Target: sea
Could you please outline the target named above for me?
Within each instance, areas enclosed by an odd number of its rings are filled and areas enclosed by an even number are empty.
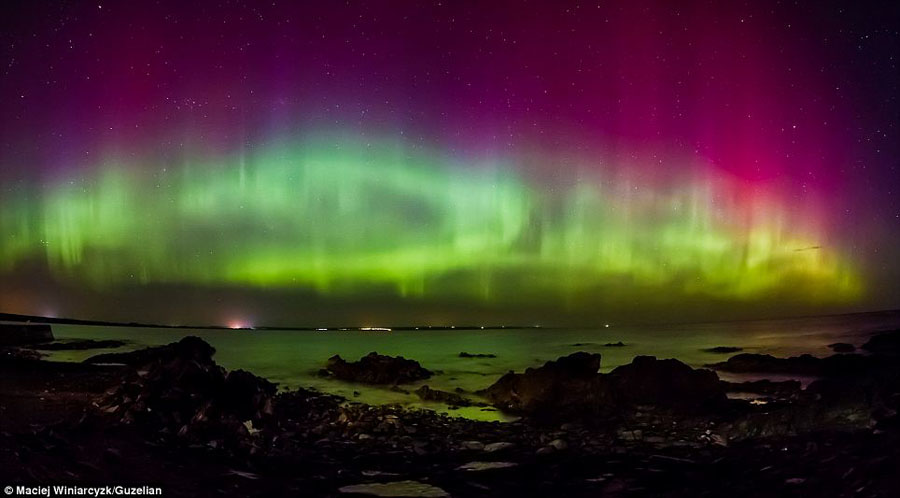
[[[631,362],[636,355],[651,355],[660,358],[675,358],[695,367],[726,360],[731,355],[704,351],[717,346],[741,347],[744,352],[789,356],[808,353],[819,357],[834,354],[827,345],[843,341],[860,347],[875,332],[900,329],[900,311],[769,320],[662,325],[610,325],[597,328],[535,328],[419,330],[226,330],[74,325],[52,325],[56,339],[116,339],[128,341],[126,347],[102,350],[49,352],[49,360],[78,361],[102,352],[119,352],[170,343],[189,335],[199,336],[216,348],[215,360],[226,369],[244,369],[277,383],[282,390],[309,388],[346,397],[350,401],[372,404],[395,404],[482,420],[509,421],[511,417],[493,409],[480,407],[453,408],[439,403],[421,401],[412,391],[424,384],[436,389],[451,391],[460,388],[470,393],[488,387],[508,371],[520,371],[577,351],[600,353],[602,373]],[[349,361],[373,352],[414,359],[437,374],[424,381],[402,386],[408,393],[384,387],[350,383],[322,377],[318,374],[330,356],[337,354]],[[725,380],[754,380],[755,376],[720,373]],[[460,352],[475,354],[494,354],[496,358],[461,358]],[[798,378],[806,384],[812,379]]]

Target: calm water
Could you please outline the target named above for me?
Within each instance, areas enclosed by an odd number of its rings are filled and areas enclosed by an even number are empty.
[[[314,332],[300,331],[247,331],[164,329],[53,325],[56,338],[123,339],[130,341],[129,347],[102,351],[119,351],[169,343],[187,335],[197,335],[216,347],[216,360],[227,369],[246,369],[280,384],[280,388],[310,387],[369,403],[395,403],[446,411],[443,405],[420,402],[417,397],[384,389],[319,378],[316,373],[330,356],[339,354],[346,359],[356,359],[372,351],[415,359],[427,368],[440,373],[427,381],[406,386],[410,391],[425,383],[436,389],[452,390],[457,387],[472,391],[487,387],[508,370],[518,371],[576,351],[598,352],[602,354],[602,372],[627,363],[636,355],[654,355],[661,358],[677,358],[693,366],[726,359],[729,355],[706,353],[702,349],[717,346],[740,346],[747,352],[767,353],[780,356],[808,353],[825,357],[832,353],[826,346],[834,342],[848,342],[860,346],[872,332],[900,327],[900,312],[877,313],[768,321],[607,328],[590,330],[568,329],[527,329],[371,332],[343,331]],[[54,352],[51,358],[68,361],[80,361],[100,350]],[[499,413],[468,408],[452,411],[459,415],[484,419],[504,419]],[[494,359],[466,359],[457,357],[461,352],[497,354]],[[627,347],[603,347],[605,343],[625,342]]]

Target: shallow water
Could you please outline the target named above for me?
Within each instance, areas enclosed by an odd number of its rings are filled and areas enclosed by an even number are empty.
[[[730,354],[706,353],[702,349],[718,346],[738,346],[749,352],[786,356],[807,353],[819,356],[833,354],[826,345],[836,342],[847,342],[860,346],[874,331],[900,328],[900,312],[874,313],[781,320],[628,327],[614,325],[599,329],[511,329],[495,330],[463,329],[432,331],[361,332],[357,331],[206,330],[52,325],[57,339],[122,339],[130,341],[129,347],[105,350],[53,352],[50,358],[67,361],[80,361],[99,352],[112,352],[170,343],[188,335],[197,335],[216,347],[216,360],[227,369],[245,369],[279,384],[282,389],[309,387],[370,404],[395,403],[447,412],[447,406],[434,403],[423,403],[413,394],[405,394],[387,389],[320,378],[316,374],[330,356],[339,354],[346,359],[354,360],[372,351],[415,359],[425,367],[439,373],[426,381],[403,386],[410,391],[423,384],[449,391],[459,387],[472,392],[489,386],[508,370],[520,371],[578,350],[602,353],[602,372],[630,362],[635,355],[652,355],[662,358],[676,358],[695,367],[729,358]],[[506,420],[502,413],[476,408],[462,408],[447,413],[487,420]],[[494,353],[498,358],[459,358],[459,352]],[[625,342],[625,347],[604,347],[605,343]],[[738,377],[719,374],[724,378],[734,379]]]

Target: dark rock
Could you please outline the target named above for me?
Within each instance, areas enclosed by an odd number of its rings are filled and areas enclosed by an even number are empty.
[[[874,363],[864,356],[848,354],[835,355],[824,358],[818,358],[808,354],[786,358],[778,358],[765,354],[741,353],[726,360],[728,361],[706,365],[717,370],[738,373],[770,373],[789,374],[809,376],[831,376],[854,375],[867,371]]]
[[[640,404],[652,405],[684,411],[692,411],[716,406],[726,401],[725,392],[716,374],[710,370],[694,369],[675,359],[659,360],[652,356],[639,356],[634,358],[631,364],[621,366],[613,370],[608,376],[615,386],[618,402],[624,402],[631,405]]]
[[[180,439],[206,444],[212,442],[218,447],[231,447],[240,446],[268,423],[272,415],[272,399],[276,390],[275,384],[240,369],[227,373],[212,360],[213,348],[199,338],[187,337],[176,343],[126,354],[125,361],[139,368],[116,389],[106,394],[100,401],[101,411],[112,416],[121,423],[136,425],[152,434],[176,434]]]
[[[624,347],[627,345],[626,344],[620,341],[619,341],[615,343],[606,343],[602,346],[607,347]]]
[[[600,380],[598,373],[600,366],[601,355],[580,352],[548,362],[538,368],[527,368],[523,374],[510,372],[502,376],[499,380],[482,392],[494,406],[508,412],[530,414],[538,417],[549,416],[597,413],[606,404],[608,396],[606,386]]]
[[[896,355],[900,354],[900,330],[876,335],[869,339],[861,348],[872,353],[887,355]]]
[[[373,351],[356,362],[348,362],[337,355],[328,359],[326,370],[335,378],[348,381],[372,384],[397,384],[417,381],[431,377],[432,372],[422,367],[417,361],[400,357],[394,357],[378,354]]]
[[[14,346],[36,344],[52,341],[54,339],[50,325],[46,324],[16,323],[0,323],[0,346]]]
[[[417,396],[424,401],[428,401],[441,402],[451,406],[463,407],[474,406],[486,406],[485,403],[479,403],[455,393],[432,389],[426,385],[414,391]]]
[[[852,344],[846,343],[841,343],[836,343],[830,344],[827,346],[835,352],[840,353],[851,353],[856,351],[856,347]]]
[[[733,353],[743,351],[743,347],[725,346],[718,346],[715,347],[703,349],[700,351],[711,353],[722,354]]]
[[[476,354],[464,352],[460,352],[458,356],[461,358],[494,358],[498,357],[494,354],[489,353],[487,354],[480,354],[476,353]]]
[[[742,382],[734,383],[736,382],[721,381],[724,387],[727,392],[738,392],[758,394],[783,397],[793,395],[800,391],[802,386],[800,381],[795,380],[777,381],[773,381],[766,379],[761,380]]]
[[[528,369],[522,374],[508,373],[482,393],[496,406],[505,411],[530,415],[540,418],[580,418],[619,413],[632,409],[636,405],[650,405],[677,411],[695,411],[709,409],[727,401],[725,391],[714,372],[706,370],[695,370],[676,360],[661,360],[648,356],[637,356],[631,364],[619,367],[608,374],[599,374],[600,358],[598,354],[577,353],[547,363],[540,368]]]
[[[723,426],[722,431],[727,439],[732,441],[764,437],[787,436],[816,431],[843,431],[869,428],[874,425],[874,416],[875,405],[869,395],[854,382],[849,382],[830,380],[820,380],[809,385],[801,398],[793,403],[773,407],[764,411],[751,413]]]
[[[193,336],[188,336],[177,342],[162,346],[148,348],[130,352],[118,353],[105,353],[92,356],[83,361],[87,363],[113,363],[137,366],[156,361],[167,361],[175,359],[193,359],[208,363],[215,352],[214,348],[200,338]]]
[[[127,344],[127,341],[113,340],[100,340],[84,339],[82,340],[65,340],[32,346],[33,349],[50,351],[59,350],[78,350],[99,349],[116,348]]]

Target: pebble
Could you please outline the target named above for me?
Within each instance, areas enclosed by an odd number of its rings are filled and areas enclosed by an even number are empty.
[[[508,442],[497,442],[495,443],[491,443],[484,446],[483,451],[490,453],[495,452],[506,450],[516,446],[512,443]]]
[[[555,439],[548,444],[548,446],[553,448],[556,450],[560,451],[564,450],[568,448],[568,444],[565,440],[559,439]]]
[[[456,468],[457,470],[472,471],[480,471],[500,469],[514,467],[518,465],[517,463],[496,461],[492,462],[472,461]]]
[[[479,451],[485,449],[484,443],[477,441],[464,441],[460,444],[462,449]]]

